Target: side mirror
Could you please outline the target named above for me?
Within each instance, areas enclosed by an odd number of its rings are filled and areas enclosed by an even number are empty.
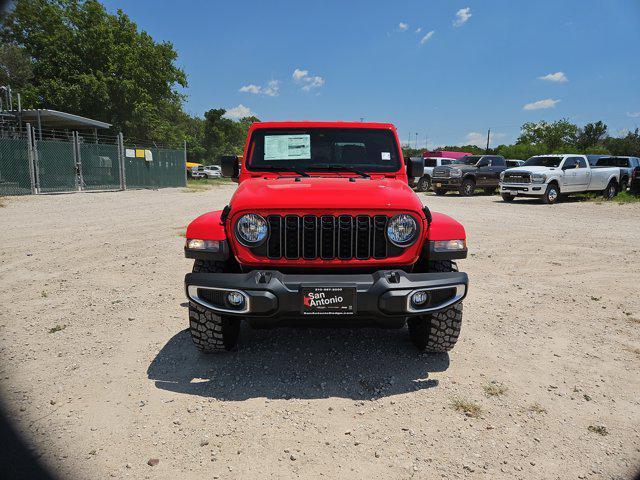
[[[418,177],[422,177],[424,173],[424,159],[421,157],[409,157],[405,159],[407,170],[407,176],[410,178]]]
[[[238,157],[234,155],[230,156],[225,155],[220,157],[221,173],[223,177],[238,178],[240,169],[239,164]]]

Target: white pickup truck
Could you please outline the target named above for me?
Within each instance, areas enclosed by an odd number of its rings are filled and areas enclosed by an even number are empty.
[[[452,164],[459,163],[457,159],[445,157],[424,157],[424,172],[422,177],[417,177],[413,179],[413,185],[415,185],[416,190],[420,192],[424,192],[430,189],[433,175],[433,171],[436,166],[448,165]]]
[[[611,199],[617,194],[620,177],[620,169],[613,167],[592,167],[589,163],[587,156],[572,154],[537,155],[527,160],[523,166],[505,170],[500,176],[500,192],[504,201],[511,201],[516,197],[536,197],[548,204],[556,203],[561,195],[597,191],[602,192],[604,199]]]

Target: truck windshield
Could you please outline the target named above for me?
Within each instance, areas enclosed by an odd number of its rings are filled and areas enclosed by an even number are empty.
[[[463,157],[457,162],[455,162],[459,164],[470,165],[474,165],[480,160],[481,156],[477,156],[473,155],[475,156],[467,156]]]
[[[560,164],[563,158],[562,156],[547,156],[543,157],[532,157],[525,161],[524,166],[533,166],[554,167],[559,167]]]
[[[596,166],[601,167],[601,166],[614,167],[628,167],[628,161],[626,158],[607,157],[603,158],[597,159]]]
[[[250,140],[248,170],[254,171],[267,170],[275,171],[280,167],[302,170],[321,170],[323,166],[331,165],[327,170],[338,171],[337,166],[343,166],[367,172],[394,172],[400,169],[400,161],[395,137],[391,131],[379,129],[341,128],[311,128],[290,130],[281,129],[273,130],[262,129],[254,131]]]

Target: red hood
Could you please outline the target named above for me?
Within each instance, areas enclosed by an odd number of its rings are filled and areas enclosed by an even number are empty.
[[[351,177],[354,181],[350,181],[349,177],[320,177],[300,178],[299,182],[292,177],[282,177],[277,179],[271,178],[255,178],[242,181],[231,200],[231,205],[234,212],[249,210],[253,211],[276,210],[307,210],[311,209],[342,211],[355,210],[397,210],[421,212],[422,204],[418,197],[405,182],[391,178],[378,178],[366,179]]]

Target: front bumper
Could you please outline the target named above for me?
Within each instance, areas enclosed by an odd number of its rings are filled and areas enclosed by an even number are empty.
[[[304,316],[308,313],[303,306],[302,291],[317,288],[347,289],[353,292],[353,311],[345,313],[313,313],[314,317],[359,317],[381,321],[390,320],[440,311],[463,300],[468,291],[468,276],[462,272],[408,273],[398,270],[382,270],[371,274],[327,275],[285,274],[271,269],[245,273],[188,273],[185,278],[186,294],[190,301],[220,314],[262,318],[274,323],[284,319]],[[223,301],[224,294],[230,291],[241,293],[245,298],[245,305],[239,310],[230,309]],[[416,308],[410,301],[411,295],[418,290],[426,292],[428,300],[420,307]]]
[[[500,192],[510,194],[516,196],[541,196],[545,193],[546,189],[546,185],[538,183],[537,184],[531,183],[526,184],[518,183],[500,183]]]
[[[451,177],[445,178],[434,177],[432,180],[432,188],[443,189],[459,189],[462,184],[462,177]]]

